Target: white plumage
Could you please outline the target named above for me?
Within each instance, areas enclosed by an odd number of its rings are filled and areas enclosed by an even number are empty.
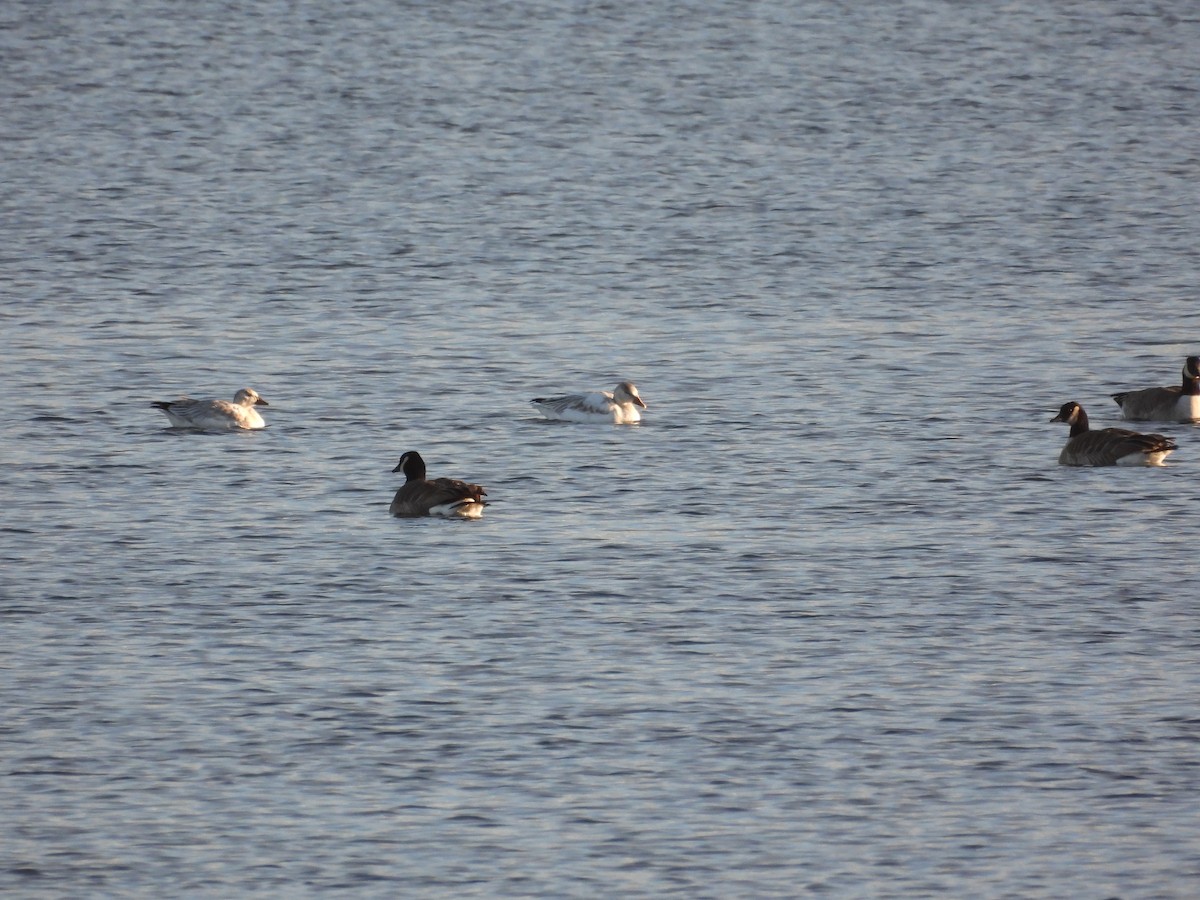
[[[549,398],[536,398],[531,401],[547,418],[565,421],[595,423],[630,424],[640,422],[641,416],[638,408],[646,408],[646,403],[641,398],[637,388],[632,382],[626,381],[617,385],[612,392],[596,391]]]
[[[234,429],[252,430],[266,427],[266,423],[255,407],[269,405],[253,388],[243,388],[237,392],[232,402],[218,399],[198,400],[185,397],[175,401],[155,401],[150,405],[165,412],[174,428],[208,431],[222,431]]]

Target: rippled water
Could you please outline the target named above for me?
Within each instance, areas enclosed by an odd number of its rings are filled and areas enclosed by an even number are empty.
[[[1191,897],[1200,874],[1198,569],[1190,555],[1200,434],[1167,423],[1181,447],[1164,470],[1073,470],[1054,465],[1066,430],[1047,421],[1065,399],[1080,400],[1098,426],[1115,422],[1114,390],[1173,383],[1197,336],[1200,21],[1189,3],[705,3],[13,3],[1,13],[0,372],[7,409],[3,453],[0,887],[16,896],[790,896]],[[486,484],[492,504],[481,522],[396,521],[387,516],[398,455],[418,448],[432,471]],[[641,427],[594,428],[541,421],[527,398],[634,379],[651,407]],[[263,433],[176,435],[149,400],[228,395],[249,384],[271,401]]]

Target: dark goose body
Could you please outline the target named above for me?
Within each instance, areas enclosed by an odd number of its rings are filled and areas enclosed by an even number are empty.
[[[478,518],[482,516],[486,492],[482,486],[450,478],[427,479],[424,459],[415,451],[406,451],[392,472],[404,472],[407,481],[396,493],[390,505],[390,514],[397,517],[440,516],[462,518]]]
[[[1063,422],[1071,425],[1070,436],[1059,457],[1059,464],[1074,466],[1108,466],[1112,465],[1161,466],[1166,456],[1177,448],[1174,441],[1160,434],[1145,434],[1118,428],[1090,430],[1086,413],[1078,403],[1072,401],[1063,405],[1051,422]]]

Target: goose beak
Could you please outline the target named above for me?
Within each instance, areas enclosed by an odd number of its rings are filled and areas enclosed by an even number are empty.
[[[1049,422],[1051,423],[1064,421],[1060,414],[1052,418]]]
[[[268,402],[265,399],[258,397],[255,402],[255,405],[269,406]]]
[[[402,464],[398,463],[396,467],[392,470],[391,469],[392,473],[400,472],[402,467]]]
[[[640,397],[635,395],[632,399],[635,404],[643,408],[647,408],[646,404]]]

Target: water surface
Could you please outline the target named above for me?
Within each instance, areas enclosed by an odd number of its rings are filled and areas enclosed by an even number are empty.
[[[3,614],[0,885],[15,896],[738,896],[1190,897],[1200,869],[1197,571],[1189,552],[1200,440],[1192,426],[1161,425],[1181,446],[1164,470],[1071,470],[1054,465],[1066,431],[1047,422],[1064,400],[1083,402],[1096,425],[1116,424],[1115,390],[1172,383],[1195,342],[1198,20],[1188,4],[781,3],[255,4],[17,4],[2,14],[0,373],[8,409],[3,441],[0,610]],[[389,519],[397,457],[418,448],[435,474],[483,482],[493,503],[479,523]],[[180,395],[227,396],[249,384],[270,401],[265,432],[177,435],[148,402]],[[635,380],[651,408],[638,428],[588,428],[541,421],[527,398],[612,384]]]

